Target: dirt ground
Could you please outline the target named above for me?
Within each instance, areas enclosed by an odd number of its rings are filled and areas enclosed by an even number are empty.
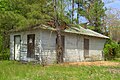
[[[77,62],[65,63],[61,64],[64,65],[79,65],[92,66],[92,65],[99,66],[120,66],[120,62],[116,62],[106,61],[96,61],[94,62]]]

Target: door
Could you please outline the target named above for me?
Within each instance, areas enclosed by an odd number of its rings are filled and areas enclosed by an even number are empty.
[[[61,48],[62,51],[61,54],[57,54],[57,61],[58,63],[62,63],[63,61],[64,53],[65,41],[64,42],[65,38],[62,34],[61,39],[62,50]],[[57,35],[56,41],[56,45],[58,48],[58,37]]]
[[[84,56],[85,58],[89,58],[89,39],[84,39]]]
[[[20,60],[20,50],[21,40],[21,36],[19,35],[15,35],[14,38],[14,60]]]
[[[29,34],[31,35],[27,35],[27,57],[32,58],[34,58],[35,54],[35,34]]]

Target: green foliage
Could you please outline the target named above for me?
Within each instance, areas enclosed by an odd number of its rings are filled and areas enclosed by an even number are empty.
[[[119,57],[120,57],[120,45],[116,42],[112,40],[108,40],[106,44],[105,45],[104,52],[106,61],[107,60],[114,59],[114,58]]]
[[[31,26],[45,22],[46,20],[50,20],[52,16],[50,15],[54,12],[51,11],[53,10],[52,5],[46,5],[52,0],[47,1],[49,0],[0,0],[0,50],[1,56],[4,56],[3,57],[7,55],[6,53],[8,52],[7,50],[9,47],[9,37],[7,32],[12,29],[22,29],[27,28]],[[4,53],[6,55],[3,55]]]
[[[2,44],[3,40],[2,42],[3,38],[0,34],[0,51],[2,51],[2,47],[3,43]]]
[[[47,21],[52,20],[54,20],[54,9],[52,0],[0,0],[0,11],[1,9],[0,16],[0,29],[4,30],[2,31],[6,30],[23,28],[38,24],[43,24]],[[69,18],[65,16],[65,8],[66,6],[64,2],[60,1],[58,1],[57,9],[58,17],[59,21],[63,21],[64,22],[69,23]]]
[[[106,9],[104,7],[104,2],[103,4],[102,0],[76,0],[76,4],[79,4],[79,8],[78,6],[76,9],[80,16],[85,17],[90,24],[90,26],[96,27],[93,29],[98,32],[101,32],[101,28],[103,27],[103,18],[105,17],[105,13]]]
[[[0,60],[9,60],[10,54],[10,53],[9,49],[7,49],[3,51],[0,53]]]
[[[7,29],[8,30],[16,28],[20,28],[18,27],[22,28],[30,26],[34,24],[35,25],[39,23],[42,23],[52,18],[53,9],[52,5],[47,5],[47,3],[48,3],[52,0],[46,1],[48,0],[21,0],[23,1],[19,0],[1,0],[0,3],[0,7],[1,5],[0,10],[1,10],[0,15],[0,28],[4,29],[5,30]],[[31,23],[32,22],[34,23]]]
[[[91,30],[95,30],[95,27],[93,26],[87,26],[87,28]]]

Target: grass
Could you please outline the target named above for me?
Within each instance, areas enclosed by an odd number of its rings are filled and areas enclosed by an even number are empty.
[[[85,66],[69,65],[64,65],[66,66],[60,65],[55,65],[43,67],[39,65],[35,64],[37,65],[31,64],[22,64],[18,62],[8,61],[0,61],[0,80],[120,80],[120,66],[112,67],[114,66],[106,66],[108,67],[102,66]]]
[[[116,58],[114,59],[109,61],[116,62],[120,62],[120,58]]]

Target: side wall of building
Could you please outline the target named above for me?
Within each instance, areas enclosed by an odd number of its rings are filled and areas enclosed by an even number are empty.
[[[65,34],[65,46],[64,61],[67,62],[71,62],[86,61],[91,61],[98,60],[102,60],[104,59],[103,52],[104,45],[106,41],[106,39],[105,39],[94,37],[87,36],[74,34],[67,34],[69,33]],[[84,38],[89,39],[89,57],[87,58],[84,57]]]

